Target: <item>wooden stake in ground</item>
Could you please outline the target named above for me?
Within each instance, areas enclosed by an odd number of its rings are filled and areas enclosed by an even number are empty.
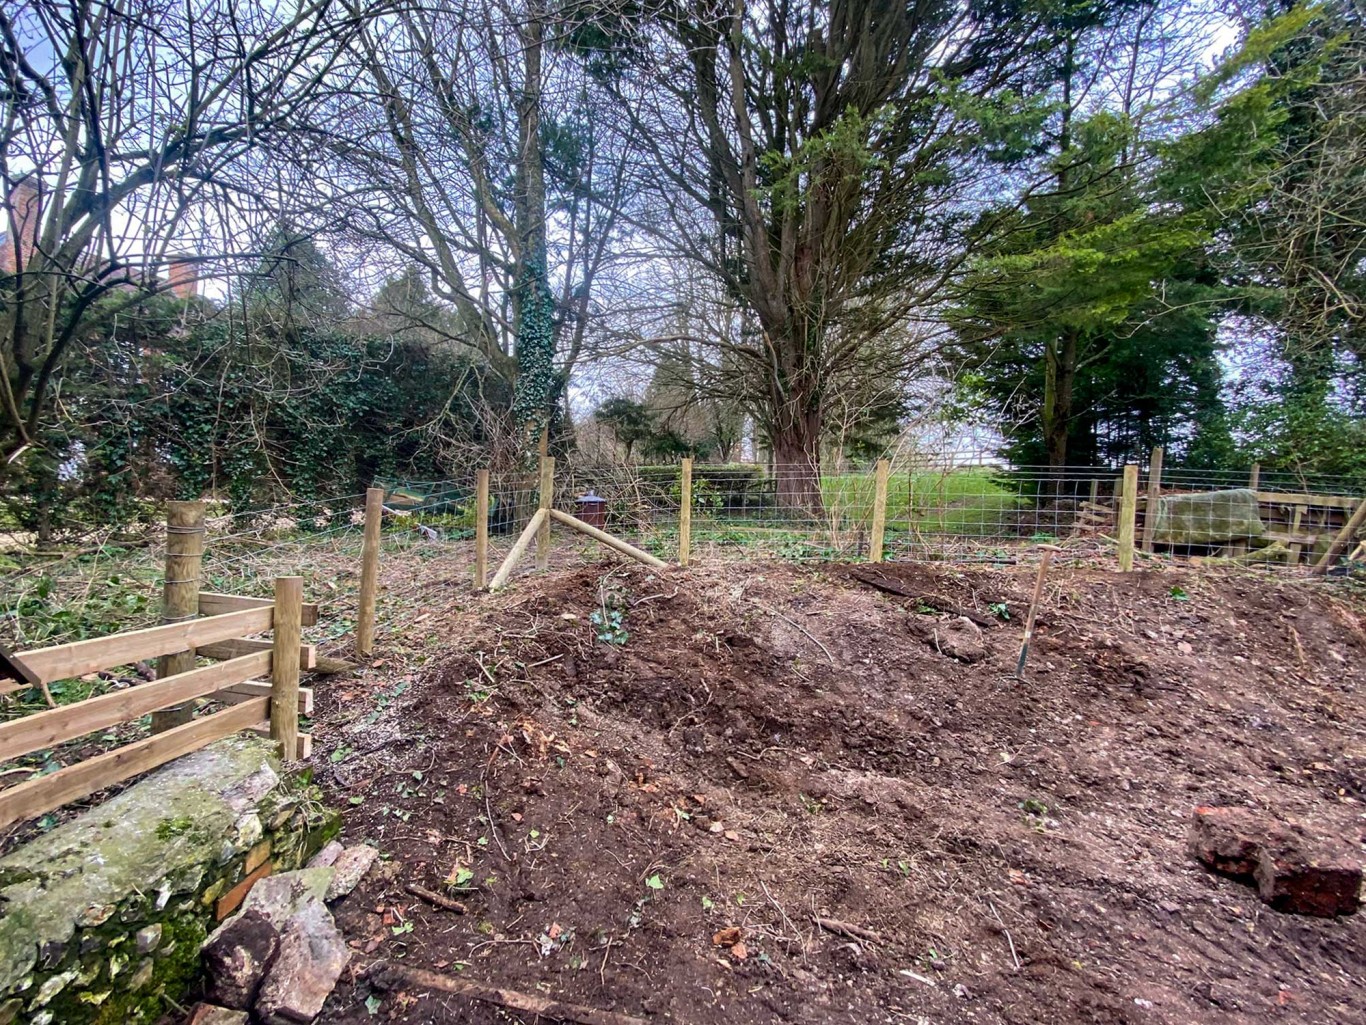
[[[883,559],[883,545],[885,529],[889,466],[888,460],[878,460],[875,472],[875,488],[869,546],[869,562],[880,563]]]
[[[499,568],[489,586],[490,591],[496,591],[503,587],[518,561],[523,557],[531,542],[543,525],[548,521],[549,515],[545,509],[538,509],[526,526],[506,558]]]
[[[1035,624],[1038,606],[1041,600],[1045,577],[1052,555],[1062,549],[1049,545],[1039,546],[1042,552],[1042,556],[1038,569],[1035,586],[1027,614],[1024,636],[1014,678],[1023,681],[1023,673]]]
[[[1366,499],[1363,499],[1342,529],[1335,537],[1326,551],[1313,568],[1313,573],[1321,575],[1326,574],[1328,570],[1339,554],[1362,527],[1366,525]]]
[[[1163,462],[1163,447],[1157,446],[1152,449],[1149,468],[1147,498],[1145,505],[1142,538],[1142,550],[1149,553],[1153,551],[1154,536],[1157,517],[1157,510],[1161,493],[1161,481]]]
[[[379,488],[369,488],[366,493],[364,529],[360,586],[356,631],[356,651],[362,657],[369,657],[373,647],[379,562],[379,551],[383,510],[383,490]]]
[[[281,755],[285,762],[296,760],[298,747],[298,722],[301,622],[303,578],[298,576],[276,577],[272,656],[272,684],[270,708],[270,734],[272,739],[281,745]]]
[[[680,481],[679,540],[679,565],[685,567],[689,564],[690,553],[692,500],[692,458],[685,458],[681,460]]]
[[[476,548],[474,578],[475,589],[484,589],[487,583],[488,538],[489,490],[489,470],[481,469],[477,471],[476,516]]]
[[[203,502],[168,502],[167,521],[167,546],[163,595],[163,623],[178,623],[198,616],[200,582],[205,530],[205,512]],[[193,703],[188,703],[152,713],[151,730],[157,734],[185,724],[193,719]],[[158,664],[158,678],[164,678],[188,671],[195,666],[195,652],[191,649],[162,656]]]
[[[577,530],[619,552],[655,569],[665,569],[668,565],[656,557],[561,510],[551,509],[548,514],[554,520]]]
[[[371,973],[370,980],[380,989],[391,990],[406,987],[418,987],[462,996],[529,1014],[548,1021],[569,1021],[587,1025],[650,1025],[644,1018],[554,1000],[543,997],[414,968],[386,964]]]
[[[536,568],[543,571],[549,568],[550,530],[549,510],[553,507],[554,477],[555,461],[553,457],[542,456],[540,463],[539,509],[548,513],[542,520],[542,526],[537,536]]]
[[[1122,481],[1122,495],[1118,526],[1118,551],[1119,567],[1122,572],[1128,572],[1133,570],[1138,481],[1138,466],[1130,464],[1125,466]]]

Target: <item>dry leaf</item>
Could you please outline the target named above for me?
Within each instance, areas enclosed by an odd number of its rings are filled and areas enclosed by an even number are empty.
[[[563,931],[561,926],[557,923],[552,923],[547,932],[547,934],[551,940],[556,940],[561,936]]]
[[[742,941],[732,946],[730,950],[731,956],[738,961],[743,961],[748,957],[747,947]]]
[[[733,946],[741,941],[743,933],[741,927],[726,927],[715,933],[712,938],[713,945],[720,946]]]

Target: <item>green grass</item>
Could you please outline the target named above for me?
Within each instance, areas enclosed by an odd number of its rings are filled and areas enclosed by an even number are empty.
[[[990,533],[1024,503],[1019,495],[987,469],[978,468],[944,473],[894,474],[888,481],[887,530],[906,530],[909,526],[923,533],[978,535]],[[829,476],[822,479],[822,492],[828,514],[838,512],[845,523],[870,523],[875,490],[873,474]]]

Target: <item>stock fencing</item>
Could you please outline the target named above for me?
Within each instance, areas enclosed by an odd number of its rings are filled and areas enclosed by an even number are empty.
[[[1155,557],[1218,558],[1267,566],[1302,567],[1354,552],[1346,543],[1361,526],[1364,488],[1359,480],[1184,468],[1162,470],[1160,451],[1146,467],[1057,467],[902,460],[886,468],[885,497],[879,493],[877,468],[825,470],[814,477],[807,467],[742,464],[681,466],[566,465],[556,468],[552,506],[584,516],[661,558],[677,558],[684,485],[689,480],[689,549],[693,558],[833,560],[875,557],[898,559],[993,561],[1016,558],[1036,542],[1059,544],[1079,555],[1124,559],[1125,548]],[[386,528],[386,544],[460,544],[475,538],[476,478],[412,484],[386,489],[386,507],[397,513]],[[496,567],[542,501],[537,472],[492,473],[489,478],[488,559]],[[1126,481],[1131,479],[1132,506],[1126,509]]]

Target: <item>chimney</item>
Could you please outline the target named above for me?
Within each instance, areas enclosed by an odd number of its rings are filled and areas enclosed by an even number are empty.
[[[13,274],[22,271],[31,259],[35,246],[41,218],[40,198],[37,186],[30,175],[25,175],[11,188],[5,201],[4,218],[5,233],[0,248],[0,272]]]
[[[173,257],[167,260],[167,274],[170,292],[178,298],[187,299],[196,296],[199,291],[199,278],[200,268],[198,263],[192,259],[180,257]]]

